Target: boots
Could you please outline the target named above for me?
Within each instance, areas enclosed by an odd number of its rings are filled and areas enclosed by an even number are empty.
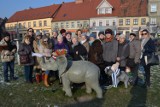
[[[40,83],[40,74],[38,73],[36,73],[36,82],[39,83]]]
[[[44,81],[45,75],[44,71],[42,74],[41,80],[42,78],[42,81]]]
[[[49,87],[48,80],[48,75],[46,73],[44,76],[44,85],[47,87]]]

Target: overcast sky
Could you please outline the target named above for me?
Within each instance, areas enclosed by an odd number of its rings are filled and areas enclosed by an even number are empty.
[[[10,17],[17,11],[24,10],[24,9],[28,9],[30,7],[34,8],[39,7],[47,6],[53,4],[59,4],[63,2],[67,2],[76,1],[74,0],[0,0],[0,18],[5,18],[5,17],[9,18]]]

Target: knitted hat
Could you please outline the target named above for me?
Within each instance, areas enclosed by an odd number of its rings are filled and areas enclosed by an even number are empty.
[[[121,38],[126,38],[126,35],[122,34],[118,36]]]
[[[104,31],[100,31],[98,34],[99,37],[101,34],[104,35]]]
[[[89,37],[92,37],[96,39],[96,35],[93,33],[91,33]]]
[[[113,32],[111,29],[106,29],[105,32],[105,34],[111,34],[112,36]]]

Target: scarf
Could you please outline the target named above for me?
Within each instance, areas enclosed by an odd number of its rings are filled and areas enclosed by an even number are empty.
[[[76,44],[72,44],[72,48],[73,48],[78,45],[78,41]]]
[[[81,44],[83,44],[88,40],[83,40],[82,39]]]
[[[141,57],[140,57],[141,59],[143,55],[143,51],[144,47],[149,40],[150,38],[149,36],[148,38],[142,39],[141,46]]]

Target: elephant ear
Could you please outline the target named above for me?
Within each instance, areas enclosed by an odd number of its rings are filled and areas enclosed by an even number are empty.
[[[64,73],[67,67],[67,62],[68,64],[67,59],[65,56],[66,55],[61,55],[63,56],[58,56],[56,60],[57,60],[57,63],[59,72],[59,76],[60,78],[63,73],[63,71]]]

